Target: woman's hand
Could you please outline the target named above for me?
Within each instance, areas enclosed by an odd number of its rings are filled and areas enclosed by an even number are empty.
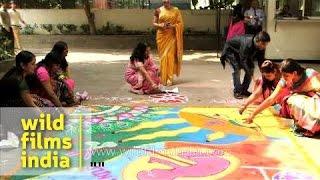
[[[239,109],[239,114],[242,115],[242,114],[245,110],[246,109],[246,105],[242,104]]]
[[[166,28],[166,24],[164,23],[160,23],[159,22],[158,27],[162,29]]]
[[[175,24],[167,23],[165,23],[165,29],[173,29],[177,26]]]
[[[250,115],[245,121],[245,123],[251,124],[252,123],[253,123],[254,116],[252,115]]]

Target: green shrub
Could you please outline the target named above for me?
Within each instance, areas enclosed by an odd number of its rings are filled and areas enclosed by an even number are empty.
[[[84,34],[89,34],[90,32],[90,28],[89,24],[82,24],[80,27],[80,28]]]
[[[77,26],[73,24],[64,24],[65,30],[66,28],[65,33],[70,34],[77,31]]]
[[[41,28],[44,29],[51,34],[51,33],[53,30],[53,25],[51,24],[43,24],[42,23]]]
[[[35,24],[33,26],[28,24],[29,25],[27,25],[22,29],[21,34],[27,35],[31,35],[35,33],[34,32],[35,28],[39,27]]]

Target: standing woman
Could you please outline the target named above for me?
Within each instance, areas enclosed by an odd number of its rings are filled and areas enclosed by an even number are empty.
[[[183,52],[183,22],[181,14],[177,7],[171,6],[170,0],[163,0],[163,6],[155,10],[154,16],[153,25],[157,30],[157,35],[156,39],[159,57],[160,57],[160,73],[161,83],[164,85],[171,86],[173,81],[173,75],[179,76],[180,74]]]
[[[227,36],[226,40],[229,40],[236,36],[244,35],[245,33],[245,29],[244,16],[241,12],[241,5],[236,5],[238,6],[235,6],[233,11],[232,14],[231,21],[229,25]]]

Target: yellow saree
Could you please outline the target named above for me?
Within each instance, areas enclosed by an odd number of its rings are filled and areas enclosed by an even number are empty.
[[[171,85],[173,80],[173,75],[179,76],[180,74],[182,60],[183,52],[183,23],[180,11],[175,7],[170,8],[172,9],[167,9],[161,6],[160,10],[158,23],[169,23],[176,26],[175,28],[165,29],[157,29],[157,35],[156,39],[158,52],[160,59],[160,73],[161,83],[164,85]]]

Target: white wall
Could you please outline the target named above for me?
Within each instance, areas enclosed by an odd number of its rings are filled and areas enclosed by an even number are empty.
[[[22,10],[18,10],[21,14],[22,19],[26,21],[26,23],[31,25],[38,24],[36,25],[45,24],[55,24],[53,25],[60,24],[74,24],[79,26],[82,24],[87,24],[87,19],[83,10],[75,9],[66,10],[54,9],[36,9],[38,10],[32,9],[24,9]],[[47,32],[39,27],[40,28],[36,29],[36,33],[43,34]],[[54,31],[56,34],[58,31],[56,28]]]
[[[122,25],[126,30],[136,30],[145,31],[152,28],[152,23],[154,10],[136,9],[109,9],[107,10],[93,10],[95,14],[95,18],[96,25],[98,29],[100,28],[108,22],[118,25]],[[58,9],[23,9],[25,10],[20,10],[22,17],[28,24],[74,24],[78,26],[83,24],[87,24],[87,20],[84,11],[81,9],[68,9],[64,10]],[[185,27],[188,28],[189,27],[196,31],[206,31],[215,32],[216,22],[215,11],[209,10],[194,11],[188,10],[182,10],[181,12],[185,23]],[[222,12],[222,24],[221,28],[225,26],[227,21],[228,16],[228,12]],[[36,33],[46,33],[46,31],[42,30],[37,30]]]
[[[267,49],[266,57],[272,59],[282,59],[289,58],[307,60],[320,60],[320,20],[284,20],[276,22],[275,17],[275,8],[276,6],[275,1],[269,1],[268,4],[267,32],[271,35],[271,42]]]

